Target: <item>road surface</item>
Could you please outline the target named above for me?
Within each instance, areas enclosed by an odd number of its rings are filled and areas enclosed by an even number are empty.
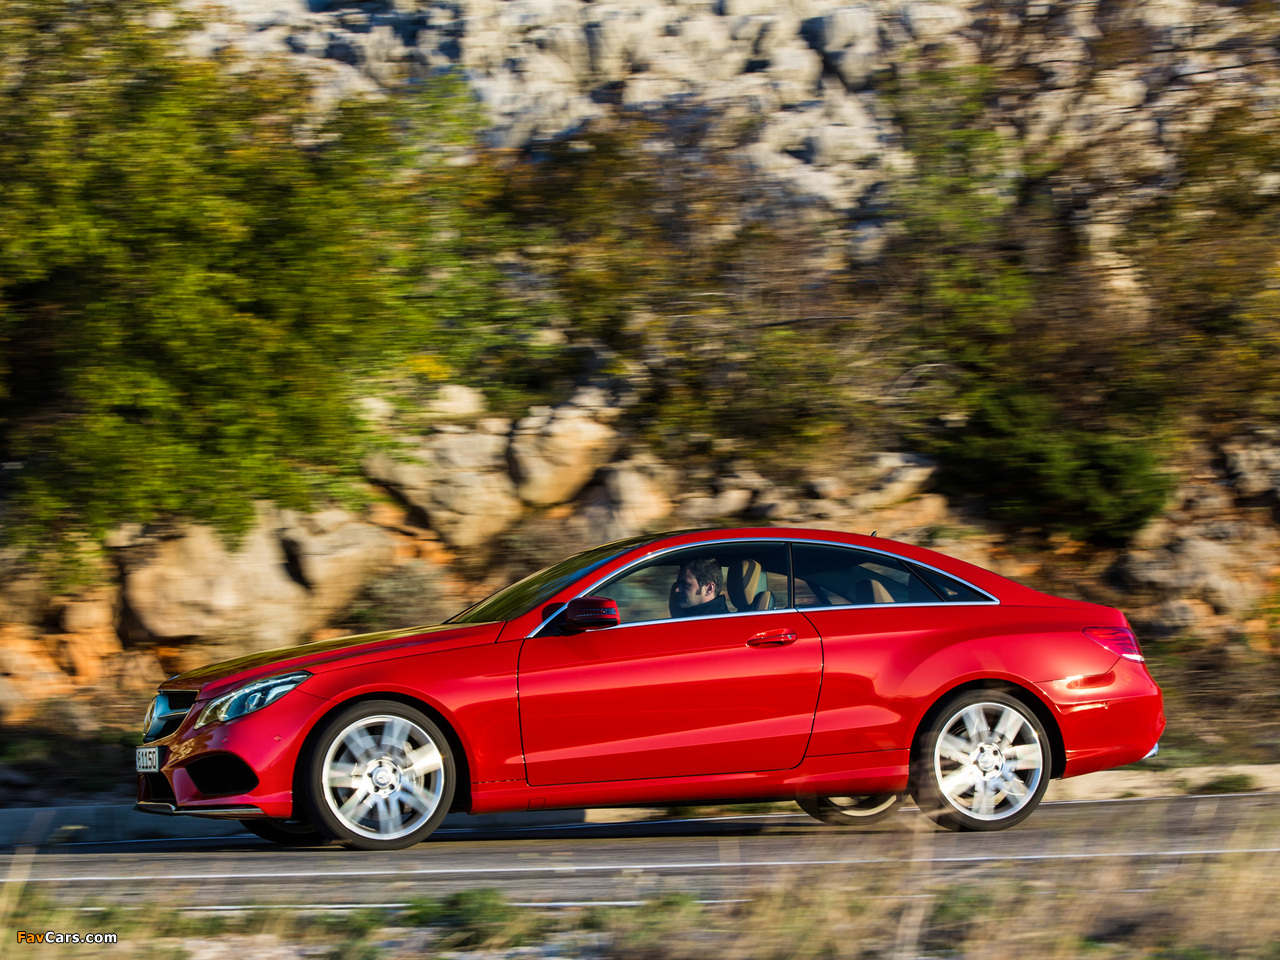
[[[1045,804],[1019,827],[995,834],[954,834],[935,829],[914,809],[901,810],[884,823],[858,829],[822,825],[800,813],[493,831],[449,829],[408,850],[389,852],[348,851],[340,848],[284,849],[252,837],[59,845],[0,854],[0,883],[25,885],[47,899],[67,905],[178,906],[212,910],[271,905],[286,908],[394,906],[471,887],[499,887],[515,902],[533,904],[628,903],[680,890],[712,902],[757,897],[776,883],[896,869],[907,881],[985,876],[1054,877],[1120,861],[1154,875],[1194,862],[1229,856],[1274,863],[1280,851],[1280,795],[1239,795]]]

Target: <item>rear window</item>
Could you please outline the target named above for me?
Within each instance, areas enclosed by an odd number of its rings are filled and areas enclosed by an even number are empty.
[[[912,570],[919,576],[930,584],[941,596],[950,601],[969,602],[991,602],[991,597],[962,582],[931,569],[921,567],[911,564]]]
[[[800,607],[814,606],[867,605],[886,603],[937,603],[943,598],[915,570],[896,558],[875,552],[849,548],[796,543],[793,547],[795,586],[795,606]]]

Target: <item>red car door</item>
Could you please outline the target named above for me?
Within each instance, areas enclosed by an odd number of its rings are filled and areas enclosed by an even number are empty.
[[[822,644],[812,625],[798,613],[785,609],[630,624],[568,636],[539,636],[524,640],[519,663],[519,705],[528,780],[534,785],[705,775],[787,769],[802,761],[812,728],[822,673]]]

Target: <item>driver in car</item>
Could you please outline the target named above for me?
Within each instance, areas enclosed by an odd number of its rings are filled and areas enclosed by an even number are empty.
[[[712,558],[692,560],[681,567],[671,589],[669,605],[672,617],[704,616],[731,613],[723,593],[724,579],[720,564]]]

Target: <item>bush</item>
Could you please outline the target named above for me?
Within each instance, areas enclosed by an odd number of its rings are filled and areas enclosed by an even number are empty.
[[[1159,470],[1157,451],[1150,439],[1072,424],[1055,402],[1043,396],[1008,389],[986,396],[964,426],[935,439],[933,451],[942,464],[942,485],[955,493],[982,493],[995,516],[1008,522],[1051,531],[1063,531],[1077,538],[1098,541],[1121,541],[1132,535],[1164,506],[1172,480]]]

